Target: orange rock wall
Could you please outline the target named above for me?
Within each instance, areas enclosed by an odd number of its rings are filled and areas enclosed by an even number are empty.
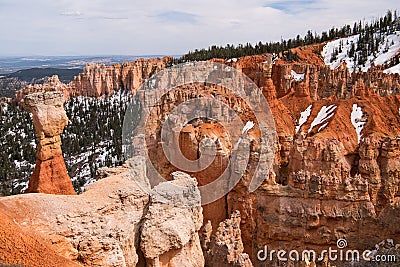
[[[275,122],[279,141],[276,145],[276,154],[273,168],[262,186],[252,194],[248,192],[249,173],[245,174],[241,182],[224,198],[214,205],[204,207],[205,222],[209,219],[215,230],[221,221],[236,210],[240,210],[241,218],[240,225],[244,251],[249,254],[254,266],[264,266],[256,260],[256,252],[267,244],[274,249],[287,248],[311,248],[320,249],[335,245],[337,238],[346,238],[351,248],[363,249],[370,248],[383,239],[389,238],[400,240],[398,228],[400,221],[399,187],[400,179],[399,143],[400,133],[400,75],[384,75],[377,66],[365,73],[350,74],[344,65],[331,71],[315,53],[303,50],[299,62],[287,62],[277,59],[266,75],[263,63],[268,59],[268,55],[245,57],[230,63],[220,59],[215,60],[232,66],[249,76],[262,90],[271,107]],[[131,64],[116,65],[110,67],[89,65],[68,87],[66,95],[86,95],[99,96],[123,88],[134,92],[147,77],[167,66],[168,60],[144,60]],[[193,84],[184,89],[170,93],[165,101],[158,104],[148,127],[155,134],[166,112],[181,101],[200,96],[210,96],[210,93],[202,92]],[[189,126],[181,134],[181,149],[188,158],[197,157],[199,143],[202,137],[215,135],[224,140],[224,135],[217,126],[206,122],[207,130]],[[223,164],[229,157],[229,142],[224,149],[218,152],[213,169],[195,175],[201,185],[217,177],[224,168]],[[162,155],[157,135],[148,140],[151,158],[158,163],[159,170],[166,178],[174,169]],[[363,110],[365,123],[360,144],[351,121],[352,108],[355,103]],[[331,105],[337,106],[325,127],[321,124],[310,130],[312,124],[322,107]],[[246,109],[237,98],[227,96],[223,90],[210,88],[228,100],[228,104]],[[300,115],[311,104],[312,109],[310,116],[297,133],[294,128],[299,124]],[[303,81],[296,81],[291,74],[291,70],[304,75]],[[253,118],[243,117],[248,120]]]

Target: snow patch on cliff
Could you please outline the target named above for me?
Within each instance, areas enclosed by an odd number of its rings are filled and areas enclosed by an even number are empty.
[[[314,127],[318,125],[323,124],[318,130],[318,132],[327,126],[328,124],[327,120],[334,116],[337,106],[335,105],[332,105],[328,106],[323,106],[316,117],[311,124],[310,128],[308,132],[310,133]]]
[[[363,129],[366,122],[364,121],[362,121],[362,119],[364,115],[361,106],[360,108],[357,104],[353,104],[353,106],[351,116],[351,121],[356,131],[358,139],[358,143],[360,143],[362,135],[361,133]]]
[[[249,121],[248,121],[245,126],[244,126],[242,130],[242,134],[247,133],[247,131],[248,131],[253,128],[255,124],[253,123],[255,122]]]
[[[302,112],[301,113],[299,121],[299,125],[295,127],[295,132],[298,133],[304,123],[306,123],[311,113],[312,109],[312,105],[311,105],[309,106],[308,106],[306,110]]]
[[[328,42],[324,47],[322,53],[321,53],[324,59],[325,64],[329,66],[332,70],[333,69],[337,68],[342,62],[346,62],[348,68],[350,72],[354,72],[354,59],[349,57],[348,56],[348,52],[350,51],[352,44],[356,45],[357,42],[359,38],[358,34],[353,36],[350,36],[346,38],[342,38],[332,41]],[[342,52],[337,55],[336,60],[335,60],[331,62],[331,59],[335,49],[339,49],[341,43],[343,44],[342,51]]]
[[[294,80],[297,81],[303,81],[304,79],[305,74],[304,73],[300,74],[302,73],[297,73],[293,70],[291,70],[291,74]]]

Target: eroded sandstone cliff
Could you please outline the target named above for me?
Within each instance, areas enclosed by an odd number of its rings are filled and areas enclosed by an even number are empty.
[[[29,85],[16,92],[14,99],[19,104],[26,95],[36,92],[41,92],[55,90],[63,93],[66,100],[73,96],[88,96],[99,97],[105,95],[109,95],[121,89],[127,90],[133,93],[150,77],[156,73],[172,64],[172,57],[164,57],[162,58],[138,59],[132,62],[126,62],[122,64],[116,64],[109,66],[102,64],[95,64],[91,63],[87,64],[83,71],[68,84],[61,83],[56,74],[50,78],[47,83],[39,84]]]
[[[243,252],[248,254],[254,266],[267,266],[273,263],[257,261],[257,252],[266,245],[272,249],[314,249],[318,251],[334,245],[339,238],[345,238],[350,248],[362,250],[372,247],[381,240],[391,238],[400,243],[398,226],[400,221],[400,159],[399,155],[400,135],[400,75],[385,75],[379,67],[373,67],[368,72],[350,74],[345,65],[331,71],[315,53],[306,49],[299,54],[301,60],[297,62],[286,62],[280,59],[273,61],[269,55],[245,57],[231,63],[218,58],[214,61],[228,64],[250,77],[261,89],[271,108],[277,132],[273,167],[260,188],[249,194],[249,184],[252,172],[246,172],[241,180],[227,196],[213,203],[204,206],[204,229],[215,233],[221,223],[238,209],[241,215],[240,226]],[[134,92],[146,78],[167,66],[169,61],[139,61],[138,63],[108,67],[102,66],[88,66],[83,73],[64,89],[59,88],[67,95],[88,95],[99,96],[123,88]],[[239,111],[244,122],[254,120],[248,107],[237,97],[231,95],[223,88],[190,84],[170,92],[156,105],[148,127],[152,135],[148,136],[150,155],[159,171],[165,178],[178,169],[171,165],[162,153],[160,136],[156,136],[161,123],[167,114],[177,105],[192,98],[206,97],[216,98]],[[178,135],[181,151],[188,159],[196,159],[201,153],[200,143],[205,138],[214,140],[218,146],[216,157],[208,170],[193,174],[200,186],[211,182],[224,171],[230,158],[233,145],[228,134],[215,121],[197,120],[189,122]],[[257,124],[249,133],[248,142],[252,144],[250,166],[256,163],[258,148]],[[198,248],[180,240],[181,246],[171,254],[182,256],[181,249],[188,246],[187,256]],[[165,262],[160,251],[156,253],[148,253],[146,257],[154,264]],[[187,216],[194,222],[200,218],[195,215]],[[224,115],[224,110],[216,108],[212,111]],[[168,238],[164,238],[163,247],[168,247]],[[191,233],[198,230],[197,224],[191,228]],[[146,245],[142,245],[147,252]]]
[[[299,62],[295,63],[277,62],[265,67],[268,56],[242,58],[231,65],[247,74],[260,86],[271,107],[275,122],[278,139],[273,167],[260,188],[249,194],[249,183],[252,177],[251,171],[245,173],[242,179],[226,197],[204,207],[204,218],[216,229],[223,216],[227,217],[237,209],[241,214],[241,232],[245,252],[249,254],[254,266],[263,266],[270,263],[257,261],[257,252],[266,245],[273,249],[313,249],[319,251],[330,246],[335,246],[338,239],[343,238],[348,241],[349,249],[366,249],[385,238],[399,238],[397,229],[399,208],[399,169],[398,142],[400,134],[400,98],[398,94],[398,75],[384,75],[377,67],[366,73],[350,75],[344,65],[333,71],[323,66]],[[159,125],[174,107],[192,98],[208,97],[217,98],[240,113],[244,122],[253,120],[249,108],[238,99],[221,88],[210,86],[205,88],[198,84],[191,84],[169,92],[155,107],[147,126],[152,134],[148,138],[150,155],[159,172],[165,176],[176,169],[164,158],[158,133]],[[218,123],[205,120],[194,120],[184,127],[179,136],[180,147],[186,158],[197,159],[201,153],[201,142],[204,138],[213,139],[218,147],[216,157],[210,168],[193,174],[201,184],[207,184],[224,172],[230,158],[233,145]],[[251,153],[257,154],[257,134],[250,133]],[[213,114],[224,114],[224,109],[213,106]],[[251,158],[249,166],[256,162],[256,158]]]
[[[69,85],[71,89],[70,94],[74,95],[95,96],[108,95],[121,89],[132,91],[134,93],[143,83],[147,79],[159,71],[165,68],[171,64],[172,57],[140,59],[131,62],[126,62],[122,64],[117,64],[110,66],[106,66],[103,64],[89,64],[84,68],[82,73],[76,77]]]

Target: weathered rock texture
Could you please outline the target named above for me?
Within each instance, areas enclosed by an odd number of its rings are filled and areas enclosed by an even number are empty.
[[[173,108],[193,98],[208,97],[212,96],[233,109],[242,111],[239,116],[243,124],[234,124],[235,121],[229,125],[240,129],[248,121],[257,121],[246,102],[234,95],[226,89],[218,86],[210,86],[206,88],[199,84],[186,85],[170,92],[157,103],[149,115],[146,120],[146,132],[151,134],[146,135],[146,143],[149,150],[149,157],[158,173],[167,179],[172,172],[181,170],[170,163],[169,159],[175,160],[172,148],[172,154],[167,156],[164,153],[163,145],[174,148],[180,147],[183,155],[189,159],[195,160],[202,156],[206,156],[202,141],[206,138],[216,145],[216,155],[209,166],[201,171],[190,173],[197,178],[200,187],[217,180],[225,170],[230,162],[232,163],[229,172],[234,172],[237,167],[241,169],[246,169],[247,162],[236,160],[230,158],[232,149],[235,145],[232,140],[241,138],[242,143],[248,142],[252,148],[251,156],[256,158],[256,153],[260,148],[260,142],[258,138],[260,134],[257,125],[245,135],[241,136],[241,130],[237,131],[237,136],[234,136],[218,122],[212,120],[200,119],[191,121],[180,131],[169,133],[171,137],[165,141],[161,139],[162,122],[160,119],[160,113],[163,117],[171,112]],[[220,198],[214,202],[204,206],[204,222],[210,220],[215,230],[220,222],[226,219],[228,212],[228,203],[226,198]],[[223,105],[217,106],[212,106],[212,110],[215,116],[221,118],[227,115],[228,111]],[[185,117],[191,115],[182,113],[177,116],[181,117],[177,120],[188,121]],[[201,101],[195,105],[201,107],[208,107],[207,103]],[[213,190],[214,191],[222,190],[224,185]],[[248,186],[250,179],[243,182]],[[176,119],[172,113],[171,119]],[[174,140],[178,140],[178,145]],[[210,194],[215,192],[206,192]],[[151,90],[147,93],[151,94]]]
[[[30,94],[24,98],[24,107],[32,113],[38,143],[37,148],[35,169],[30,179],[28,188],[25,193],[71,194],[75,194],[70,178],[67,172],[61,149],[61,139],[60,135],[68,122],[67,116],[63,107],[64,99],[62,93],[53,91],[49,92],[42,92]]]
[[[220,223],[214,235],[211,236],[212,229],[211,222],[208,226],[203,228],[202,242],[206,260],[206,266],[216,266],[220,267],[229,266],[241,266],[252,267],[252,264],[248,254],[242,252],[244,249],[241,237],[240,222],[240,212],[235,211],[230,218]]]
[[[62,83],[59,79],[57,75],[54,75],[48,79],[46,83],[40,84],[29,85],[24,88],[23,89],[16,92],[14,99],[15,102],[20,103],[21,103],[26,96],[33,93],[43,92],[56,91],[62,92],[64,95],[65,99],[67,99],[69,95],[70,87],[66,84]]]
[[[152,193],[151,197],[138,186],[137,179],[145,179],[144,158],[136,157],[126,163],[133,168],[120,167],[118,173],[110,176],[91,184],[83,194],[76,196],[37,194],[27,194],[1,198],[0,207],[8,216],[12,217],[23,234],[27,233],[34,234],[41,243],[50,245],[56,254],[67,259],[71,266],[75,266],[73,262],[86,266],[204,266],[204,260],[197,231],[200,227],[202,222],[202,212],[196,180],[183,173],[174,173],[172,183],[182,186],[182,193],[164,191],[170,187],[168,183],[159,185],[156,189],[158,193]],[[186,206],[172,206],[160,199],[162,195],[175,199],[180,199]],[[11,258],[5,258],[10,263],[19,263]],[[0,259],[3,259],[4,252],[0,250]]]
[[[400,118],[399,75],[384,75],[380,69],[374,68],[366,73],[350,75],[344,65],[332,71],[326,66],[301,62],[290,63],[278,61],[273,65],[271,78],[253,73],[259,72],[264,59],[260,58],[257,63],[252,62],[244,69],[256,76],[265,77],[260,79],[259,83],[270,104],[275,120],[279,141],[273,169],[263,185],[255,193],[248,194],[245,186],[240,184],[228,194],[228,211],[240,210],[242,217],[241,228],[245,250],[250,256],[255,266],[263,266],[268,263],[257,261],[256,252],[266,245],[271,249],[300,249],[310,248],[320,251],[330,245],[334,246],[337,239],[346,238],[351,249],[367,249],[380,240],[387,238],[400,239],[398,230],[400,206],[399,201],[400,164],[399,157]],[[362,108],[365,125],[361,133],[362,137],[359,144],[355,129],[351,121],[351,115],[354,104]],[[332,116],[323,123],[311,127],[322,107],[330,105],[336,106]],[[296,127],[299,123],[300,115],[311,104],[311,115],[296,133]],[[304,74],[304,81],[294,81],[290,71]],[[240,60],[236,64],[243,68]]]
[[[247,140],[251,145],[250,170],[246,171],[242,179],[226,197],[204,207],[204,219],[206,232],[211,232],[235,210],[239,210],[241,215],[240,225],[244,252],[249,255],[254,266],[267,266],[273,264],[257,261],[256,253],[266,245],[271,249],[313,249],[320,251],[336,244],[337,239],[345,237],[351,249],[368,249],[381,240],[391,238],[398,242],[400,219],[400,112],[400,75],[387,75],[378,67],[372,67],[368,72],[350,74],[344,64],[332,71],[315,52],[321,51],[321,45],[294,49],[300,58],[298,62],[286,62],[279,58],[271,64],[269,55],[243,57],[236,62],[217,59],[213,61],[227,64],[243,72],[260,87],[272,110],[278,137],[275,146],[275,155],[273,167],[262,186],[249,194],[249,182],[252,177],[251,167],[257,163],[258,140],[257,125],[250,132]],[[179,104],[192,98],[204,97],[215,98],[236,109],[244,122],[254,119],[249,109],[239,98],[229,94],[227,90],[213,86],[204,87],[198,84],[189,84],[168,93],[155,105],[147,126],[150,134],[146,137],[150,156],[159,173],[168,178],[171,173],[178,170],[167,161],[160,146],[162,141],[158,135],[161,123],[172,109]],[[82,74],[63,90],[65,95],[103,95],[122,88],[135,92],[141,82],[157,71],[168,65],[167,61],[143,61],[111,67],[89,65]],[[228,134],[215,122],[203,120],[189,122],[178,135],[179,145],[186,158],[195,159],[201,154],[200,143],[206,137],[218,143],[216,157],[210,168],[198,173],[191,173],[201,186],[211,182],[225,170],[233,145]],[[351,116],[354,105],[362,109],[363,116],[356,121],[365,123],[359,140],[355,129],[352,124]],[[331,107],[331,116],[318,124],[316,119],[324,106]],[[301,114],[311,105],[310,116],[299,126]],[[302,80],[295,80],[291,71],[305,75]],[[224,109],[216,107],[212,112],[224,114]],[[165,254],[154,254],[153,259],[161,259]]]
[[[252,178],[252,168],[257,162],[259,135],[256,124],[245,141],[251,144],[250,168],[246,171],[241,180],[227,196],[204,207],[204,222],[210,221],[214,229],[232,212],[239,210],[241,214],[240,226],[244,249],[255,266],[263,266],[264,262],[257,261],[256,253],[266,245],[275,250],[311,248],[320,251],[336,244],[338,238],[346,238],[350,248],[367,249],[380,240],[387,238],[400,238],[398,230],[400,205],[399,200],[400,165],[399,156],[400,118],[399,75],[386,75],[376,67],[365,73],[350,75],[345,65],[333,70],[318,63],[313,64],[302,62],[288,63],[278,59],[272,66],[264,66],[268,56],[256,56],[244,58],[229,64],[245,73],[260,86],[272,109],[278,137],[275,147],[276,152],[273,167],[260,188],[249,194],[249,185]],[[255,121],[250,109],[242,101],[223,88],[211,85],[189,84],[169,92],[154,106],[148,117],[146,141],[150,157],[158,172],[167,178],[171,172],[180,170],[170,164],[163,153],[160,132],[161,124],[174,107],[193,98],[206,97],[215,98],[237,111],[242,121]],[[170,134],[178,136],[179,146],[185,156],[193,161],[201,155],[201,141],[205,138],[214,140],[217,147],[216,156],[209,168],[192,174],[201,186],[215,180],[225,169],[229,160],[235,162],[232,171],[240,164],[248,164],[231,158],[232,138],[218,123],[207,120],[196,120],[188,123],[180,132]],[[362,109],[363,116],[357,120],[365,123],[360,140],[350,118],[355,105]],[[311,112],[303,124],[299,125],[300,116],[311,104]],[[212,106],[212,112],[223,116],[225,109],[221,106]],[[295,81],[291,70],[304,75],[303,80]],[[323,116],[322,109],[331,106],[331,116]],[[328,118],[322,122],[317,122],[320,116]]]
[[[400,92],[400,78],[399,74],[385,75],[381,67],[377,66],[372,68],[366,72],[356,73],[351,76],[345,64],[332,71],[329,66],[325,66],[322,59],[316,54],[323,49],[321,45],[293,49],[301,59],[297,62],[286,62],[278,58],[273,64],[268,63],[269,67],[265,69],[265,62],[270,59],[271,55],[250,56],[244,57],[235,62],[228,62],[221,59],[214,59],[213,61],[229,65],[244,73],[260,87],[265,87],[265,74],[272,79],[275,90],[270,92],[280,98],[292,92],[297,92],[298,96],[309,96],[314,100],[318,100],[332,96],[342,99],[353,97],[362,92],[357,89],[357,85],[361,80],[370,93],[374,93],[384,96]],[[67,85],[59,81],[57,76],[53,76],[46,84],[30,85],[21,90],[17,91],[14,101],[19,102],[29,93],[47,90],[51,87],[62,92],[66,98],[79,95],[88,96],[95,96],[108,95],[120,89],[128,90],[135,93],[139,87],[153,75],[171,65],[174,60],[170,57],[162,58],[140,59],[130,62],[108,66],[101,64],[87,64],[82,73],[76,76],[74,80]],[[305,74],[304,82],[296,82],[291,75],[291,70]]]
[[[51,244],[46,243],[39,237],[34,235],[32,232],[28,233],[24,232],[18,224],[13,221],[13,219],[2,212],[0,212],[1,219],[0,226],[0,266],[4,266],[3,264],[10,266],[16,266],[14,264],[18,264],[18,266],[25,266],[40,267],[42,266],[49,267],[59,266],[74,267],[82,266],[59,255],[54,250]]]
[[[154,188],[154,192],[151,195],[149,208],[144,220],[141,233],[141,248],[146,259],[147,266],[151,267],[166,266],[172,267],[185,266],[196,266],[200,267],[204,266],[204,260],[200,244],[198,232],[201,227],[203,222],[200,193],[197,187],[197,181],[186,174],[179,172],[172,173],[172,181],[167,182],[160,184]],[[175,186],[178,187],[177,191]]]

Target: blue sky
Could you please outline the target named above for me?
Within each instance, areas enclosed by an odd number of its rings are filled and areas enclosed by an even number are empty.
[[[116,1],[106,0],[0,0],[0,56],[31,55],[138,55],[164,54],[177,55],[198,48],[207,47],[214,44],[219,45],[264,41],[273,41],[305,34],[309,29],[317,32],[359,20],[367,20],[385,14],[388,9],[399,9],[400,5],[397,0],[366,1],[352,0],[246,0],[204,0],[200,1],[184,0],[151,0],[143,1],[121,0]]]

